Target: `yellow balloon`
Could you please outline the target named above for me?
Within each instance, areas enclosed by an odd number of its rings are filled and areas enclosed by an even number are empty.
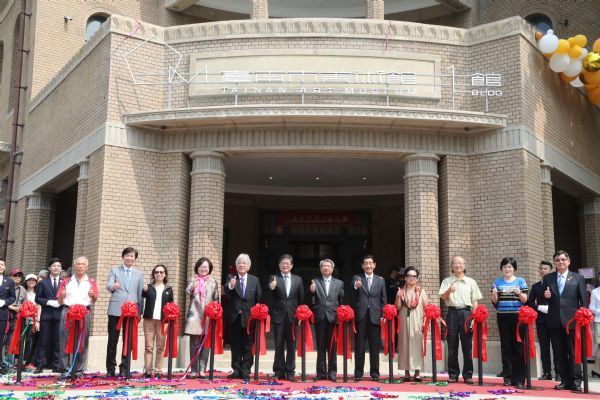
[[[600,53],[594,52],[590,52],[587,56],[583,58],[582,62],[582,66],[586,71],[591,72],[599,71],[600,69]]]
[[[555,53],[562,54],[566,53],[569,50],[570,46],[569,42],[568,41],[564,39],[561,39],[560,38],[558,47]]]
[[[600,53],[600,38],[594,42],[592,50],[594,52]]]
[[[567,52],[568,56],[574,59],[578,58],[581,54],[582,52],[582,48],[578,45],[574,44],[576,45],[571,46],[571,47]]]
[[[554,53],[544,53],[544,56],[548,59],[550,59]]]
[[[574,37],[569,37],[567,40],[570,45],[572,46],[576,44],[575,39]]]
[[[535,33],[535,40],[538,41],[543,37],[543,34],[541,32],[537,31]]]
[[[600,105],[600,87],[598,87],[594,89],[588,91],[587,96],[588,100],[593,104],[596,105]]]
[[[559,75],[562,81],[567,83],[572,81],[576,79],[579,76],[576,76],[572,77],[567,75],[562,72]]]
[[[600,84],[600,71],[592,72],[590,72],[586,70],[582,70],[581,74],[580,75],[580,80],[586,85],[590,84],[594,84],[596,85]]]
[[[585,35],[579,34],[574,37],[574,44],[575,44],[581,47],[585,47],[587,43],[587,38]]]

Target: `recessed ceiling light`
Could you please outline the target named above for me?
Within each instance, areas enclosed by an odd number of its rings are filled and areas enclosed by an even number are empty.
[[[362,177],[363,182],[364,181],[367,180],[367,177]]]
[[[320,180],[320,177],[316,177],[315,180]]]
[[[268,177],[269,180],[273,180],[273,177],[271,176]]]

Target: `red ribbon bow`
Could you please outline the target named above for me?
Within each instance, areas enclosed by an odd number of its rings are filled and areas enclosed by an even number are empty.
[[[343,356],[344,349],[343,342],[343,328],[345,323],[352,321],[352,328],[354,333],[356,333],[356,329],[354,323],[354,310],[350,306],[346,305],[341,305],[336,309],[337,317],[337,329],[334,329],[330,344],[330,353],[333,348],[333,344],[337,342],[336,349],[336,354]],[[350,338],[350,333],[351,332],[347,331],[346,350],[346,359],[352,359],[351,343]]]
[[[297,307],[295,317],[300,321],[299,326],[302,331],[302,335],[305,346],[305,351],[314,351],[314,348],[312,334],[310,327],[310,323],[314,323],[314,314],[307,305],[301,305]],[[298,345],[297,348],[297,355],[302,357],[302,346]],[[295,342],[294,326],[293,322],[292,331],[292,337]]]
[[[222,318],[223,314],[223,309],[220,303],[216,301],[208,303],[205,308],[202,326],[205,326],[205,322],[207,318],[210,320],[216,320],[215,329],[215,342],[213,350],[214,354],[223,354],[223,322]],[[205,348],[212,348],[212,343],[211,339],[212,333],[212,321],[209,321],[208,328],[206,331]]]
[[[389,340],[388,333],[388,324],[391,324],[392,336],[391,335],[392,343],[391,352],[393,357],[395,353],[396,334],[400,331],[400,322],[398,318],[398,312],[395,306],[391,304],[388,304],[383,307],[383,317],[380,322],[381,328],[381,338],[383,339],[384,347],[384,354],[388,355],[389,348],[388,344]],[[396,326],[396,319],[398,319],[398,322]]]
[[[527,325],[529,341],[529,350],[530,358],[535,358],[536,354],[535,349],[535,339],[533,335],[533,325],[537,317],[537,312],[532,308],[528,306],[522,306],[519,311],[517,328],[516,329],[517,340],[520,344],[522,341],[519,328],[521,324]],[[525,355],[524,355],[526,360],[526,353]]]
[[[478,358],[478,346],[477,346],[479,335],[479,324],[481,324],[482,358],[482,362],[487,362],[488,358],[487,351],[487,340],[488,330],[487,319],[489,315],[487,308],[483,304],[479,304],[478,306],[472,314],[472,315],[465,319],[464,328],[466,334],[469,328],[467,327],[467,323],[470,319],[474,319],[473,334],[473,358]]]
[[[180,308],[175,302],[170,302],[165,304],[163,308],[164,318],[161,324],[161,333],[164,337],[165,333],[165,325],[168,323],[174,325],[173,334],[173,338],[171,338],[170,333],[170,328],[167,332],[165,351],[164,352],[163,357],[168,357],[168,343],[173,340],[171,351],[171,357],[177,357],[178,353],[178,342],[177,344],[179,322],[180,318]]]
[[[426,354],[426,346],[428,334],[429,326],[432,320],[436,322],[434,325],[435,346],[436,354],[436,360],[443,360],[442,349],[441,336],[439,322],[441,322],[445,327],[446,325],[445,321],[441,317],[441,311],[439,307],[434,304],[428,304],[424,310],[424,320],[425,318],[423,329],[423,356],[427,355]],[[447,334],[447,328],[446,330],[446,336]]]
[[[139,320],[138,307],[137,303],[133,302],[125,302],[121,308],[121,315],[115,329],[120,330],[124,319],[126,318],[125,323],[125,327],[126,331],[122,355],[127,356],[127,349],[129,341],[129,330],[130,322],[132,325],[131,349],[133,360],[137,360],[138,334],[138,324]]]
[[[268,313],[269,310],[267,305],[258,303],[251,308],[251,316],[247,324],[247,334],[250,335],[250,325],[253,319],[258,321],[258,327],[257,327],[260,331],[260,355],[266,355],[266,338],[265,333],[270,331],[270,317]],[[256,342],[254,339],[253,348],[253,355],[257,354],[256,353]],[[264,326],[264,329],[261,328]]]
[[[85,330],[85,319],[89,311],[86,306],[77,303],[76,305],[70,306],[66,316],[65,327],[66,330],[70,330],[65,352],[68,354],[73,354],[76,350],[79,353],[83,352],[83,347],[80,346],[78,350],[77,349],[77,342],[83,337]],[[75,325],[76,323],[79,329],[79,337],[75,338]]]
[[[575,363],[580,364],[582,363],[581,346],[581,327],[585,327],[586,334],[586,345],[587,357],[592,357],[592,338],[590,326],[594,321],[594,315],[591,310],[583,307],[580,307],[577,311],[572,319],[568,321],[566,327],[567,335],[569,332],[569,326],[574,320],[576,324],[575,329]]]
[[[11,340],[9,348],[9,354],[15,354],[15,355],[20,353],[20,339],[22,331],[23,325],[23,320],[32,317],[33,319],[33,326],[35,326],[36,320],[37,307],[36,304],[30,301],[25,301],[21,306],[20,310]]]

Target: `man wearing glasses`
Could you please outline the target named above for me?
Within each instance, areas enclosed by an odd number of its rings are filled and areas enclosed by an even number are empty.
[[[570,261],[569,255],[563,250],[559,250],[553,256],[556,272],[546,274],[543,278],[544,296],[548,301],[548,324],[552,341],[555,346],[557,363],[561,380],[560,384],[556,385],[554,389],[581,391],[581,382],[583,378],[580,364],[574,363],[574,335],[575,327],[573,323],[568,335],[566,331],[566,325],[574,316],[579,307],[588,307],[585,279],[580,274],[569,271]]]

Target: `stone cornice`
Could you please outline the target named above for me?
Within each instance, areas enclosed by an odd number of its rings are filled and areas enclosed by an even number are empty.
[[[55,195],[47,193],[35,193],[28,195],[27,210],[51,210],[54,205]]]
[[[583,209],[581,214],[585,216],[596,215],[600,215],[600,197],[595,198],[582,199],[581,203]]]

